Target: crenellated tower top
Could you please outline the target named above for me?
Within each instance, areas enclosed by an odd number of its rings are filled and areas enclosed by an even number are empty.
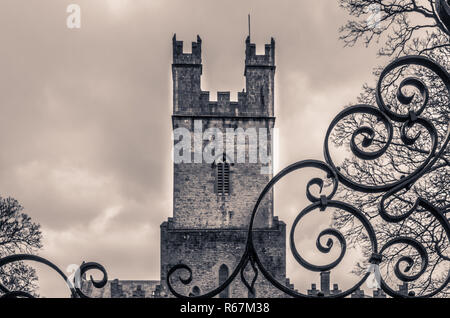
[[[178,41],[175,34],[173,40],[173,62],[172,66],[173,80],[173,115],[194,116],[270,117],[274,117],[274,84],[275,62],[275,42],[272,37],[270,44],[265,44],[265,55],[256,55],[256,45],[250,41],[250,36],[246,40],[244,76],[246,77],[246,89],[239,93],[235,102],[230,101],[230,91],[218,92],[216,101],[210,100],[210,92],[201,90],[202,61],[201,38],[197,35],[197,41],[192,43],[192,53],[183,53],[183,41]]]

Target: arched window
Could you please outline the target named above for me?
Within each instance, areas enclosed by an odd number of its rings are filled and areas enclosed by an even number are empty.
[[[229,275],[229,271],[227,266],[224,264],[220,266],[219,271],[219,286],[223,284],[227,279]],[[229,298],[229,286],[228,286],[219,294],[219,298]]]
[[[222,195],[222,196],[231,194],[230,193],[230,164],[227,162],[225,154],[222,160],[217,162],[216,167],[216,190],[218,195]]]
[[[192,289],[191,293],[188,295],[191,297],[199,296],[201,293],[200,288],[198,286],[194,286]]]

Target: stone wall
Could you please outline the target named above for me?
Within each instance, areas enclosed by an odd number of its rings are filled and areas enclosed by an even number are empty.
[[[173,217],[161,225],[161,283],[167,293],[166,276],[170,268],[178,264],[187,264],[193,271],[193,281],[187,286],[183,285],[177,277],[188,273],[176,273],[173,284],[179,293],[185,295],[205,294],[219,286],[219,268],[226,266],[229,276],[237,266],[245,250],[251,214],[260,193],[273,176],[272,130],[275,122],[274,107],[275,43],[273,39],[265,47],[265,54],[257,56],[255,46],[248,37],[245,43],[245,66],[246,88],[238,93],[237,101],[231,101],[229,91],[219,92],[216,101],[211,101],[209,92],[202,91],[201,86],[202,61],[200,36],[192,45],[192,53],[183,53],[183,42],[173,37],[173,62],[172,66],[174,103],[172,121],[173,129],[183,129],[188,132],[190,149],[181,151],[190,151],[189,162],[174,163]],[[281,284],[292,287],[286,277],[286,265],[285,224],[273,216],[273,193],[269,192],[261,204],[255,219],[254,242],[264,266]],[[200,133],[209,128],[218,128],[224,135],[224,150],[227,160],[230,164],[230,192],[225,195],[219,195],[216,190],[216,162],[206,162],[202,157],[198,162],[193,154],[200,143],[200,154],[209,141],[196,139],[196,123],[201,121]],[[234,140],[236,147],[242,146],[246,149],[244,162],[237,162],[237,148],[227,152],[225,135],[227,129],[255,129],[260,139],[260,128],[266,128],[267,148],[261,148],[258,138],[257,148],[250,148],[248,139]],[[285,297],[285,295],[266,281],[260,271],[256,284],[256,297]],[[230,285],[228,295],[232,297],[249,297],[248,290],[238,276]],[[265,155],[269,158],[268,162],[261,162],[259,151],[266,151]],[[250,283],[254,274],[249,264],[246,274]],[[256,153],[256,162],[249,160]],[[173,140],[175,146],[181,140]],[[224,154],[214,154],[220,158]]]
[[[177,277],[187,278],[188,272],[180,270],[172,276],[172,284],[177,292],[186,295],[192,294],[196,286],[203,295],[219,286],[219,269],[222,265],[226,265],[230,275],[238,265],[244,253],[248,231],[242,230],[178,230],[173,228],[172,219],[161,224],[161,283],[165,291],[168,291],[166,284],[166,275],[171,268],[178,264],[186,264],[193,270],[193,281],[188,285],[183,285]],[[279,282],[285,285],[289,285],[286,274],[285,224],[274,219],[274,228],[254,231],[254,240],[257,251],[263,265]],[[286,297],[283,293],[271,285],[259,271],[255,287],[256,291],[256,297]],[[249,297],[248,290],[242,282],[239,274],[229,287],[229,297],[244,298]],[[254,274],[250,264],[246,268],[245,274],[248,282],[252,281]]]
[[[271,159],[267,165],[259,161],[259,153],[255,153],[258,163],[249,163],[249,155],[252,151],[247,142],[245,147],[245,163],[238,163],[236,151],[238,145],[236,145],[234,155],[230,155],[227,160],[232,162],[230,169],[230,195],[223,196],[217,195],[215,190],[216,180],[216,166],[208,162],[184,164],[174,163],[174,202],[173,206],[174,226],[180,228],[200,229],[205,228],[248,228],[252,209],[265,185],[271,180],[273,174],[264,172],[265,168],[272,172],[272,141],[271,128],[273,128],[273,120],[269,119],[229,118],[202,118],[183,116],[177,116],[173,121],[174,128],[184,127],[190,131],[192,144],[194,139],[194,120],[203,122],[203,131],[209,128],[214,127],[224,131],[228,128],[240,127],[245,130],[249,128],[265,128],[269,134],[267,145],[267,156]],[[269,191],[260,207],[255,224],[256,227],[271,227],[273,216],[273,194]],[[191,159],[194,163],[194,145],[191,147]],[[224,143],[224,152],[227,147]]]

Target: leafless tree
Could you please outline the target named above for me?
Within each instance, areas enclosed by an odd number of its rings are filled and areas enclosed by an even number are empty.
[[[353,46],[360,40],[367,46],[373,42],[385,42],[380,48],[378,54],[382,56],[395,56],[420,53],[437,50],[447,53],[450,48],[449,37],[448,31],[445,26],[440,20],[436,11],[435,0],[339,0],[340,6],[356,19],[350,20],[340,29],[341,37],[346,46]],[[416,45],[419,41],[421,45],[419,47]]]
[[[12,198],[0,198],[0,258],[10,255],[22,253],[34,253],[38,249],[42,247],[41,242],[42,237],[39,224],[32,222],[31,218],[23,212],[23,208],[18,201]],[[37,285],[37,277],[35,269],[22,262],[15,262],[4,266],[0,268],[0,284],[11,290],[24,291],[36,295]]]
[[[448,30],[438,17],[434,5],[434,0],[339,0],[340,6],[348,11],[357,20],[350,20],[341,29],[341,38],[347,46],[353,46],[360,40],[366,45],[383,42],[377,54],[394,58],[404,55],[426,55],[449,71],[450,65],[450,42]],[[449,262],[442,254],[449,256],[450,243],[441,224],[426,210],[419,209],[405,220],[399,223],[390,223],[380,219],[378,205],[382,194],[355,192],[346,187],[340,187],[338,194],[341,200],[351,203],[365,213],[374,225],[379,245],[382,246],[393,238],[400,236],[410,237],[420,242],[428,251],[429,263],[425,273],[417,280],[410,283],[410,287],[418,295],[430,292],[445,281],[448,271]],[[410,144],[405,143],[401,134],[402,123],[392,121],[394,131],[392,143],[383,156],[374,160],[363,160],[352,155],[339,163],[340,172],[358,183],[372,186],[392,183],[413,173],[430,156],[431,146],[430,134],[418,124],[408,128],[406,135],[413,138],[414,142]],[[398,92],[402,80],[408,77],[420,78],[428,89],[429,97],[427,107],[421,115],[431,121],[435,127],[438,137],[438,152],[446,137],[449,126],[450,103],[446,87],[436,74],[421,66],[399,67],[386,76],[381,86],[381,92],[386,104],[396,113],[407,114],[411,110],[417,111],[426,100],[425,94],[415,87],[403,87],[402,94],[413,97],[409,103],[398,99]],[[400,215],[413,206],[418,197],[424,198],[443,211],[448,219],[450,215],[450,150],[448,146],[443,154],[428,173],[402,191],[393,196],[387,203],[390,213]],[[386,145],[387,133],[384,126],[375,116],[361,114],[348,116],[337,125],[331,136],[331,142],[337,148],[341,147],[349,149],[352,134],[360,127],[365,126],[371,127],[375,133],[374,137],[362,134],[357,139],[359,148],[369,151],[376,151]],[[394,284],[400,282],[393,273],[396,264],[405,254],[414,258],[414,264],[401,263],[401,270],[408,275],[418,273],[423,262],[417,250],[405,244],[396,244],[386,252],[381,268],[387,283],[395,288]],[[348,214],[337,211],[334,218],[334,225],[345,233],[347,239],[350,244],[364,246],[369,241],[361,224]],[[366,84],[357,102],[361,104],[377,105],[375,97],[375,88]],[[354,271],[361,275],[367,269],[367,263],[359,264]],[[450,296],[450,291],[448,287],[438,296]],[[375,68],[374,74],[378,78],[383,68]],[[436,251],[436,241],[439,247],[441,254]],[[366,258],[371,255],[364,249]]]

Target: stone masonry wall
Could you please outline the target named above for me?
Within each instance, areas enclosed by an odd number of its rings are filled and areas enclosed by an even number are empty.
[[[215,191],[216,177],[215,165],[210,163],[174,164],[174,227],[181,228],[199,229],[204,228],[248,228],[251,212],[262,190],[272,177],[271,173],[267,174],[263,171],[267,165],[260,162],[258,157],[258,163],[249,163],[250,150],[247,143],[245,163],[235,162],[230,168],[230,194],[223,196],[217,195]],[[265,128],[270,135],[267,138],[267,154],[270,159],[269,170],[272,171],[272,137],[269,129],[273,127],[273,120],[267,119],[213,119],[182,117],[176,117],[173,122],[174,128],[185,127],[190,131],[192,144],[194,139],[193,132],[194,120],[201,120],[203,124],[203,131],[208,128],[215,127],[225,132],[226,128],[240,127],[244,129],[251,128]],[[255,226],[268,228],[272,227],[273,209],[273,193],[269,192],[262,203],[255,221]],[[191,154],[193,154],[194,146],[192,145]],[[236,160],[236,151],[233,159]],[[194,161],[194,155],[190,160]]]
[[[172,284],[177,292],[188,295],[192,292],[195,286],[199,287],[201,295],[219,287],[219,268],[224,264],[228,267],[230,276],[237,266],[245,250],[247,231],[243,230],[174,230],[171,219],[161,225],[161,283],[169,295],[173,297],[165,284],[169,269],[178,264],[184,264],[190,266],[193,272],[192,282],[186,286],[179,281],[178,277],[187,278],[187,272],[182,270],[172,275]],[[281,283],[287,285],[285,269],[285,223],[276,221],[274,229],[254,231],[254,239],[258,254],[265,268]],[[283,293],[271,285],[259,271],[255,287],[257,297],[286,297]],[[229,297],[244,298],[249,297],[248,290],[242,282],[239,274],[229,286]],[[251,282],[254,274],[249,263],[245,273],[247,281]]]

